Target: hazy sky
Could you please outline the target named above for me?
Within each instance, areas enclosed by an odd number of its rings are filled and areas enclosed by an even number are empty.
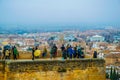
[[[94,24],[98,23],[115,24],[120,24],[120,0],[0,0],[0,24],[74,24],[87,23]]]

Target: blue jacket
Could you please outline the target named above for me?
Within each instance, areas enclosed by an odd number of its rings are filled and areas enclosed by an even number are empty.
[[[74,53],[72,48],[70,48],[72,47],[68,48],[68,52],[69,54],[73,54]]]

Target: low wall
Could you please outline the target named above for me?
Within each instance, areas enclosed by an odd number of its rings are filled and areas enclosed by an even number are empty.
[[[5,61],[0,61],[0,80],[4,80],[5,67]]]
[[[101,59],[81,59],[77,60],[34,60],[36,61],[28,60],[26,61],[22,60],[13,61],[15,60],[4,61],[1,61],[0,64],[0,71],[2,75],[0,76],[1,78],[0,80],[105,80],[105,61]]]

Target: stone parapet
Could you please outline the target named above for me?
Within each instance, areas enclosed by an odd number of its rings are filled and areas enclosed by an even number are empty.
[[[31,60],[12,60],[0,61],[0,74],[3,74],[3,76],[1,76],[0,75],[0,80],[2,80],[1,78],[4,78],[4,80],[97,80],[105,80],[105,60],[101,59],[76,59],[72,60],[33,60],[35,61]],[[53,78],[49,79],[52,75]],[[56,79],[53,79],[54,78]]]

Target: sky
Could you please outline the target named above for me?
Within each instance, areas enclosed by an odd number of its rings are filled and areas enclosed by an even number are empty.
[[[0,24],[42,24],[40,25],[49,24],[59,24],[57,25],[63,24],[61,25],[67,24],[71,25],[78,24],[115,24],[120,24],[120,0],[0,0]]]

